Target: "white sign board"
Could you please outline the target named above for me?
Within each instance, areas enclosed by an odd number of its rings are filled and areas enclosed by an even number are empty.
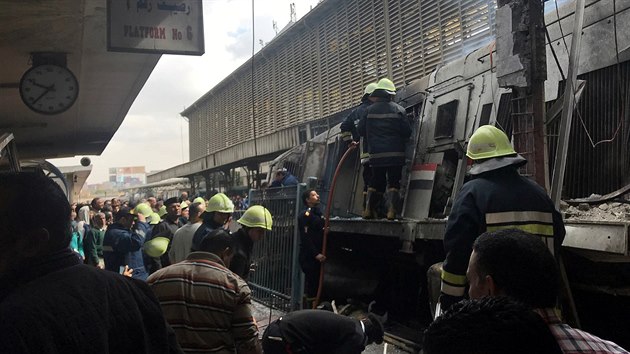
[[[204,55],[203,17],[202,0],[108,0],[107,4],[108,22],[108,51],[115,51],[197,55]]]

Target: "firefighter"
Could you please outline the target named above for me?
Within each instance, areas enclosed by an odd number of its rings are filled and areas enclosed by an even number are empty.
[[[518,169],[528,161],[514,151],[506,134],[494,126],[485,125],[478,128],[470,138],[466,154],[474,163],[469,172],[473,178],[463,185],[456,198],[449,216],[444,237],[444,244],[446,255],[441,275],[441,286],[440,307],[443,312],[454,303],[463,298],[466,284],[466,272],[473,244],[477,237],[484,232],[512,228],[523,230],[540,237],[551,250],[559,250],[565,235],[563,219],[544,189],[528,178],[519,175]]]
[[[175,232],[183,225],[179,219],[181,215],[181,206],[177,197],[172,197],[163,202],[167,212],[161,221],[152,228],[151,232],[147,237],[144,244],[145,250],[144,263],[147,271],[151,274],[158,270],[171,264],[168,252],[170,249],[170,243]],[[141,213],[148,213],[144,216],[149,216],[150,209],[146,205],[141,203],[135,209]],[[165,243],[164,239],[168,240]]]
[[[317,295],[317,290],[319,282],[321,263],[325,262],[326,258],[322,253],[322,249],[324,228],[324,216],[319,208],[320,198],[317,192],[312,189],[308,189],[302,195],[302,200],[306,208],[298,217],[298,226],[300,237],[300,243],[299,260],[300,266],[305,275],[305,293],[309,301]]]
[[[242,227],[231,236],[234,238],[234,255],[229,266],[230,270],[241,277],[242,279],[247,280],[251,269],[253,269],[251,258],[254,243],[262,239],[266,231],[272,231],[272,215],[269,210],[259,205],[255,205],[248,208],[242,216],[237,221]]]
[[[371,103],[369,97],[376,87],[378,83],[370,83],[365,87],[363,95],[361,99],[361,104],[356,108],[345,118],[340,127],[342,140],[349,145],[353,142],[360,142],[361,146],[361,155],[360,153],[361,164],[363,167],[363,171],[362,175],[364,184],[363,197],[363,208],[365,209],[366,204],[368,187],[371,179],[372,171],[369,161],[369,155],[366,138],[359,135],[357,128],[360,118],[365,115],[367,109]]]
[[[384,78],[379,81],[369,98],[372,102],[359,122],[358,128],[359,134],[368,140],[368,151],[370,155],[370,164],[372,168],[372,176],[367,193],[367,201],[363,216],[366,220],[377,217],[376,209],[384,194],[387,185],[388,190],[387,207],[387,219],[392,220],[396,218],[398,212],[400,181],[405,160],[406,143],[411,135],[411,128],[404,109],[392,101],[396,90],[395,86],[391,80]]]
[[[234,210],[234,206],[230,198],[223,193],[218,193],[211,197],[207,204],[206,211],[202,215],[203,223],[196,231],[193,237],[191,251],[199,251],[200,249],[201,243],[206,236],[213,230],[219,228],[224,228],[229,221]]]

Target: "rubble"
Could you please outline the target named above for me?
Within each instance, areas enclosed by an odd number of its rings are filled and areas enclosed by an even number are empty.
[[[564,213],[565,219],[574,220],[601,221],[630,221],[630,204],[628,204],[617,202],[609,202],[598,205],[590,205],[587,203],[580,203],[576,206],[570,205],[564,209],[561,205],[561,209]]]

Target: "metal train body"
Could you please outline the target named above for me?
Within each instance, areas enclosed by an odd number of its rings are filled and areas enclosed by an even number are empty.
[[[429,294],[431,287],[427,281],[426,272],[431,265],[444,259],[442,238],[451,202],[464,182],[469,163],[465,155],[467,141],[476,128],[487,123],[499,126],[511,135],[511,89],[498,87],[495,45],[491,44],[436,69],[429,75],[409,83],[397,92],[396,101],[405,108],[413,127],[413,136],[408,145],[407,165],[404,169],[401,192],[404,199],[402,220],[361,220],[363,185],[358,151],[354,151],[340,168],[335,194],[332,199],[328,254],[324,286],[325,298],[386,299],[390,316],[406,326],[421,327],[430,321]],[[572,282],[588,294],[577,308],[590,315],[592,302],[600,295],[626,295],[615,298],[627,309],[629,292],[624,288],[630,279],[621,276],[629,270],[628,222],[592,222],[567,220],[567,237],[564,245],[576,259],[569,259],[569,276]],[[603,42],[611,42],[612,1],[591,1],[587,7],[579,73],[581,77],[594,78],[591,90],[582,94],[580,106],[588,126],[587,110],[596,110],[607,103],[594,101],[601,89],[599,82],[614,83],[620,73],[612,69],[626,70],[630,56],[627,51],[620,52],[619,56],[609,50],[601,50]],[[289,167],[303,182],[314,176],[323,202],[327,201],[333,174],[346,143],[339,139],[339,125],[277,158],[272,165]],[[551,52],[551,46],[555,48],[561,69],[566,73],[569,51],[560,45],[563,39],[557,23],[571,29],[572,15],[565,5],[560,12],[560,22],[555,13],[546,19],[551,41],[547,46],[548,80],[546,84],[546,101],[551,112],[563,84],[560,72]],[[615,18],[618,34],[626,47],[630,46],[630,22]],[[599,314],[586,322],[593,327],[606,328],[604,337],[615,339]],[[574,151],[568,159],[587,158],[582,141],[572,141]],[[630,17],[630,4],[618,5],[616,17]],[[588,169],[598,169],[599,158],[593,157],[582,165],[586,174]],[[581,169],[569,170],[568,181],[574,180]],[[591,279],[615,278],[614,282],[604,283]],[[551,122],[547,127],[548,131],[556,129],[552,117],[548,117]],[[591,186],[608,185],[597,181],[587,181]],[[625,162],[620,158],[618,163],[626,174]],[[602,278],[602,272],[619,274]]]

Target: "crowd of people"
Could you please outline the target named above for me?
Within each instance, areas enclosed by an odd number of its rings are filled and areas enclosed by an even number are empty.
[[[48,177],[34,172],[0,173],[0,353],[269,353],[353,354],[362,352],[369,344],[383,342],[385,317],[370,312],[366,318],[354,319],[323,310],[294,311],[272,322],[261,336],[251,310],[252,293],[247,281],[252,270],[252,248],[273,228],[273,216],[265,207],[219,193],[190,200],[187,193],[163,200],[152,197],[133,203],[112,199],[94,198],[89,205],[70,205],[60,187]],[[562,218],[542,188],[517,172],[526,160],[513,150],[505,133],[492,126],[480,126],[470,138],[466,154],[473,162],[470,180],[460,189],[448,219],[444,239],[446,255],[441,275],[442,287],[436,318],[424,332],[423,348],[424,354],[629,353],[618,345],[566,324],[558,314],[560,279],[557,259],[565,233]],[[405,141],[411,133],[402,109],[391,102],[396,88],[386,79],[367,86],[363,104],[350,116],[358,137],[367,138],[366,195],[364,218],[380,217],[376,207],[388,187],[387,219],[397,218],[397,188],[404,159]],[[318,192],[310,188],[302,194],[304,209],[298,216],[299,264],[306,277],[306,297],[316,296],[321,276],[321,264],[327,260],[321,250],[324,225]],[[297,184],[297,179],[285,170],[277,170],[272,188]],[[241,227],[233,234],[227,230],[237,203],[246,211],[236,221]],[[27,211],[14,207],[26,200],[36,200]],[[400,138],[396,143],[376,133],[389,132]]]

